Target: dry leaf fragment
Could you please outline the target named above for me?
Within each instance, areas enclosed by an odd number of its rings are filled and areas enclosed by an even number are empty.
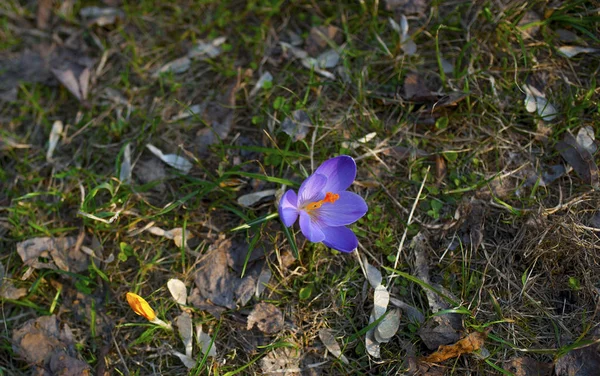
[[[445,361],[445,360],[457,357],[463,354],[471,353],[480,349],[483,345],[488,334],[484,332],[473,332],[466,337],[451,345],[441,345],[436,352],[433,353],[426,357],[422,358],[423,361],[428,362],[437,363]]]
[[[238,196],[237,203],[245,207],[250,207],[257,203],[262,199],[266,197],[274,196],[277,190],[273,189],[267,190],[246,194],[239,197]]]
[[[222,50],[220,47],[222,44],[226,42],[226,37],[219,37],[209,42],[200,41],[191,49],[190,49],[187,55],[190,58],[204,58],[202,57],[214,58],[221,54]]]
[[[182,312],[175,320],[180,335],[185,348],[185,355],[192,358],[193,344],[193,332],[192,319],[191,315],[187,312]]]
[[[526,95],[524,102],[526,108],[528,112],[533,112],[537,110],[538,115],[545,121],[550,121],[556,118],[558,114],[558,112],[554,106],[546,99],[545,94],[533,86],[525,84],[522,88]]]
[[[216,357],[217,355],[216,345],[209,334],[203,332],[202,327],[199,323],[196,327],[196,337],[197,343],[200,347],[203,354],[207,354],[207,356],[212,357]]]
[[[550,376],[553,366],[551,363],[544,363],[528,357],[517,357],[511,359],[503,368],[510,372],[516,376]]]
[[[312,125],[311,121],[308,115],[305,111],[301,110],[295,110],[292,114],[292,118],[288,117],[284,120],[280,128],[287,134],[295,141],[299,141],[305,138],[308,133],[310,128]]]
[[[339,358],[344,364],[349,364],[348,360],[342,353],[341,349],[332,332],[330,329],[321,329],[319,332],[319,337],[329,352],[337,358]]]
[[[17,300],[27,295],[27,289],[22,287],[18,288],[15,287],[12,281],[8,280],[4,280],[0,288],[0,296],[4,299],[8,299]]]
[[[394,298],[390,298],[390,303],[399,308],[403,310],[409,320],[414,323],[421,323],[425,322],[425,316],[416,308],[406,303],[401,300]]]
[[[309,55],[315,57],[325,50],[329,44],[332,42],[338,45],[342,43],[343,39],[342,30],[332,25],[324,26],[312,27],[305,44],[305,48]]]
[[[196,364],[196,360],[191,357],[177,351],[173,350],[171,352],[172,355],[176,356],[181,360],[185,367],[189,369],[193,368]]]
[[[52,15],[52,6],[53,0],[39,0],[37,9],[36,18],[36,24],[37,28],[41,30],[45,30],[49,27]]]
[[[589,346],[572,350],[557,360],[555,364],[555,372],[556,376],[596,376],[600,367],[600,353],[597,341]]]
[[[187,298],[187,289],[185,285],[181,280],[173,278],[167,282],[167,286],[175,302],[181,305],[185,305]]]
[[[193,116],[197,116],[201,114],[204,110],[206,106],[204,105],[206,104],[197,104],[188,107],[179,112],[179,113],[171,118],[171,121],[176,121],[185,119]]]
[[[271,73],[267,71],[260,76],[260,77],[255,86],[252,90],[249,95],[249,97],[252,97],[257,94],[260,89],[262,89],[267,82],[271,82],[273,81],[273,77]]]
[[[374,296],[374,300],[373,315],[375,320],[379,319],[379,318],[385,314],[390,298],[389,292],[387,290],[383,285],[380,285],[375,288]]]
[[[271,375],[269,374],[288,376],[296,375],[301,371],[300,364],[302,353],[299,348],[285,347],[283,348],[278,348],[269,352],[266,356],[261,359],[261,368],[264,375]]]
[[[317,63],[320,68],[326,69],[335,68],[338,63],[340,59],[340,55],[337,51],[333,49],[329,49],[320,54],[316,59]]]
[[[191,59],[186,56],[173,60],[164,65],[153,73],[152,77],[157,78],[159,77],[161,73],[171,72],[175,74],[184,73],[190,68],[191,64]]]
[[[598,149],[597,141],[596,143],[595,138],[595,133],[594,129],[590,126],[585,126],[580,129],[576,137],[577,144],[581,147],[586,150],[591,154],[595,154]]]
[[[320,68],[318,61],[314,58],[310,57],[307,52],[299,48],[295,47],[288,43],[284,42],[279,42],[284,51],[290,51],[294,57],[298,58],[304,67],[317,73],[326,78],[331,79],[335,79],[335,75],[330,72]]]
[[[251,329],[256,325],[259,330],[267,334],[274,334],[280,331],[283,327],[284,321],[282,312],[274,305],[270,303],[261,302],[256,305],[248,317],[247,322],[247,330]]]
[[[69,355],[66,351],[61,349],[53,353],[50,359],[48,366],[50,374],[64,376],[79,376],[83,375],[86,376],[91,375],[91,370],[89,365],[85,362]]]
[[[380,351],[380,343],[376,340],[374,332],[375,332],[375,327],[366,332],[365,342],[365,346],[368,354],[376,358],[381,358]],[[370,314],[369,325],[375,321],[374,316]]]
[[[363,259],[363,263],[365,267],[365,270],[366,276],[372,288],[376,289],[379,285],[380,286],[383,280],[381,271],[377,268],[369,263],[368,262],[366,256],[364,256]]]
[[[571,58],[581,53],[591,54],[600,52],[600,49],[574,46],[563,46],[558,49],[558,50],[561,54],[568,58]]]
[[[61,84],[79,100],[80,102],[85,103],[87,99],[89,86],[89,82],[91,71],[89,67],[73,62],[67,60],[62,62],[61,67],[51,68],[51,71]]]
[[[412,14],[423,15],[427,9],[429,2],[426,0],[385,0],[387,11],[393,11],[397,13],[408,14]]]
[[[123,159],[121,163],[119,176],[119,180],[125,184],[131,184],[132,173],[131,158],[131,145],[129,142],[125,147],[123,155]]]
[[[108,7],[103,8],[95,6],[89,6],[81,9],[79,13],[81,17],[86,19],[88,27],[92,25],[104,26],[111,25],[117,22],[118,19],[125,19],[125,13],[121,10],[116,8]]]
[[[190,171],[193,166],[191,162],[190,162],[185,158],[181,156],[174,154],[165,154],[158,148],[151,144],[147,144],[146,146],[151,152],[165,163],[176,169],[177,169],[186,174]]]
[[[46,156],[46,160],[49,162],[52,160],[54,151],[62,134],[63,130],[63,125],[62,121],[58,120],[53,123],[51,131],[49,137],[48,148]]]
[[[70,237],[58,238],[44,237],[28,239],[17,244],[17,252],[25,264],[37,269],[47,268],[51,269],[55,269],[59,268],[66,271],[75,272],[79,272],[87,270],[89,260],[88,256],[75,247],[77,241],[77,237]],[[38,257],[52,258],[52,262],[42,262],[38,261]]]
[[[374,336],[377,341],[381,343],[389,342],[390,339],[395,335],[399,328],[401,315],[400,310],[396,309],[391,309],[388,313],[377,326],[375,329]]]
[[[259,298],[266,288],[268,283],[269,283],[272,276],[272,273],[269,267],[264,267],[257,279],[256,289],[255,296],[257,298]]]
[[[70,335],[70,328],[65,324],[63,330],[59,330],[59,325],[56,315],[44,316],[29,320],[17,329],[13,330],[12,337],[13,349],[18,356],[24,359],[27,363],[40,365],[49,361],[54,351],[69,347],[73,345],[72,337]]]
[[[575,137],[571,134],[567,132],[564,136],[562,141],[558,142],[555,147],[556,149],[567,163],[572,166],[579,177],[587,184],[597,187],[599,184],[599,177],[598,168],[592,155],[585,145],[580,145]],[[588,149],[593,146],[586,144]],[[582,140],[585,136],[581,136]]]

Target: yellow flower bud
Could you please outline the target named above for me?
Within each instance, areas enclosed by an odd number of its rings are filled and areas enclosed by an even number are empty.
[[[156,319],[156,315],[154,311],[150,306],[145,299],[134,293],[130,292],[126,293],[126,298],[130,306],[136,314],[140,315],[152,322]]]

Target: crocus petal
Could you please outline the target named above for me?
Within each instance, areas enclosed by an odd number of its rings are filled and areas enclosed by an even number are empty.
[[[314,215],[322,225],[334,227],[343,226],[350,224],[356,221],[366,213],[368,209],[367,205],[363,198],[353,192],[343,191],[338,193],[340,197],[333,203],[325,203],[318,209],[314,209]]]
[[[130,306],[136,314],[140,315],[144,317],[150,321],[156,320],[156,315],[154,311],[150,306],[145,299],[134,293],[129,292],[126,294],[126,298]]]
[[[358,241],[356,236],[353,231],[343,226],[338,227],[323,227],[322,231],[325,235],[325,238],[322,243],[329,247],[337,250],[343,252],[351,252],[358,247]]]
[[[292,190],[287,190],[281,198],[279,205],[279,215],[282,221],[286,227],[292,226],[298,217],[297,201],[297,197],[296,193]]]
[[[352,183],[355,179],[357,170],[355,161],[351,156],[343,155],[324,161],[315,172],[315,174],[320,174],[327,177],[327,182],[323,189],[326,192],[337,192],[346,190]]]
[[[308,178],[304,181],[299,189],[298,194],[298,207],[302,207],[306,203],[313,202],[321,200],[326,196],[323,190],[328,180],[326,176],[319,174],[315,173]]]
[[[313,221],[307,213],[303,211],[300,211],[300,222],[299,220],[301,230],[303,234],[309,241],[314,242],[320,242],[324,240],[325,236],[322,229],[317,223]]]

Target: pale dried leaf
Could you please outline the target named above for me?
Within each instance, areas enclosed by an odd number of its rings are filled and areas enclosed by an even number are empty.
[[[61,269],[66,271],[75,272],[86,270],[88,265],[88,256],[74,247],[78,238],[74,237],[55,238],[45,237],[35,238],[26,240],[17,244],[17,252],[24,263],[31,266],[36,269],[49,268],[55,270],[57,266]],[[53,262],[48,263],[38,261],[38,257],[52,258]]]
[[[538,114],[543,120],[548,121],[555,119],[558,114],[558,112],[554,106],[547,100],[544,94],[532,85],[525,84],[522,88],[526,94],[526,97],[524,101],[525,106],[528,112],[534,112],[534,104]]]
[[[388,17],[388,21],[393,30],[397,32],[399,35],[403,35],[402,34],[401,26],[393,19],[394,18]]]
[[[259,330],[267,334],[275,334],[282,330],[284,322],[283,315],[281,311],[277,307],[270,303],[260,302],[254,308],[248,317],[247,322],[247,330],[251,329],[256,325]]]
[[[187,56],[190,58],[202,58],[206,57],[210,58],[214,58],[221,54],[222,50],[220,47],[226,41],[226,37],[219,37],[210,42],[199,41],[188,53]]]
[[[281,129],[287,134],[295,141],[300,141],[306,137],[312,125],[310,118],[306,112],[302,110],[296,110],[292,112],[292,118],[288,117],[283,121],[281,125]]]
[[[207,356],[212,357],[216,357],[217,355],[216,345],[209,334],[202,331],[202,326],[197,324],[196,329],[196,335],[197,343],[200,347],[203,354],[207,354]]]
[[[577,142],[582,148],[586,150],[591,154],[595,154],[598,148],[598,147],[595,141],[595,133],[594,129],[590,126],[583,126],[579,131],[576,137]]]
[[[196,364],[196,360],[191,357],[177,351],[173,350],[171,352],[172,355],[176,356],[181,360],[185,367],[189,369],[193,368]]]
[[[193,166],[191,162],[190,162],[185,158],[181,156],[174,154],[165,154],[159,149],[151,144],[147,144],[146,146],[151,152],[165,163],[172,167],[181,171],[186,174],[190,171]]]
[[[90,68],[70,61],[64,61],[60,68],[51,68],[51,71],[54,75],[69,92],[71,92],[81,103],[87,100],[90,76],[91,72]]]
[[[600,52],[600,49],[583,47],[573,46],[563,46],[558,49],[560,53],[568,58],[571,58],[581,53],[591,54]]]
[[[320,68],[327,69],[334,68],[338,63],[340,59],[340,55],[337,51],[333,49],[329,49],[320,54],[316,59],[317,63]]]
[[[334,336],[332,331],[329,329],[321,329],[319,332],[319,337],[322,342],[330,353],[341,360],[344,364],[349,364],[348,359],[343,355],[340,347]]]
[[[401,46],[401,47],[405,54],[409,56],[413,56],[415,55],[417,50],[417,46],[415,42],[411,39],[407,39]]]
[[[385,314],[390,298],[389,292],[387,290],[383,285],[380,285],[375,288],[374,296],[374,300],[373,315],[376,320]]]
[[[131,184],[132,173],[131,158],[131,145],[129,142],[125,147],[123,155],[123,159],[121,163],[120,169],[119,180],[125,184]]]
[[[27,289],[23,287],[19,288],[16,288],[13,283],[9,280],[3,280],[0,286],[0,296],[4,299],[8,299],[17,300],[27,295]]]
[[[408,21],[405,15],[403,13],[400,18],[400,32],[401,42],[405,42],[408,37],[408,32],[409,28]]]
[[[394,298],[390,298],[390,303],[397,307],[402,309],[406,315],[410,322],[422,324],[425,320],[425,316],[416,308],[406,303],[401,300]]]
[[[193,238],[193,236],[190,232],[186,230],[184,233],[183,228],[173,228],[172,230],[166,231],[164,236],[170,239],[172,239],[177,247],[180,248],[185,244],[186,248],[187,246],[187,241],[192,238]]]
[[[184,282],[178,279],[172,278],[167,282],[167,286],[175,302],[181,305],[185,305],[187,298],[187,289]]]
[[[255,192],[251,193],[240,196],[237,200],[238,204],[245,207],[250,207],[257,203],[262,199],[266,197],[274,196],[277,190],[275,189],[263,190],[265,191]]]
[[[260,77],[255,86],[250,93],[249,96],[252,97],[257,94],[258,91],[264,87],[265,83],[273,81],[273,77],[271,73],[267,71],[260,76]]]
[[[66,324],[62,331],[59,328],[59,323],[56,316],[43,316],[36,319],[30,319],[18,328],[13,330],[12,337],[13,350],[19,357],[24,359],[28,364],[42,364],[50,361],[52,354],[56,351],[73,345],[72,339],[69,335],[70,330]]]
[[[319,68],[318,61],[314,58],[310,57],[307,52],[299,48],[295,47],[288,43],[280,42],[280,43],[284,50],[289,50],[293,56],[299,59],[301,63],[304,67],[317,73],[327,78],[331,79],[335,79],[335,75],[325,70]]]
[[[374,335],[377,341],[381,343],[387,342],[395,335],[399,328],[401,315],[400,311],[397,309],[391,309],[388,313],[377,326],[375,329]]]
[[[163,66],[153,73],[153,77],[155,78],[159,77],[161,73],[170,72],[177,74],[186,72],[191,66],[191,61],[189,57],[185,56],[180,58],[179,58],[169,62]]]
[[[63,131],[63,125],[62,121],[58,120],[53,123],[51,131],[49,137],[48,148],[46,156],[46,161],[51,161],[53,157],[53,154]]]
[[[161,236],[165,236],[166,232],[166,231],[158,227],[154,226],[151,227],[147,229],[147,231],[154,235]]]
[[[368,354],[376,358],[380,358],[381,357],[380,352],[380,346],[376,339],[374,334],[375,328],[373,328],[368,331],[367,331],[365,339],[366,351],[367,349]],[[372,324],[375,320],[372,314],[370,317],[369,324]]]
[[[125,19],[125,13],[121,10],[116,8],[108,7],[103,8],[95,6],[89,6],[81,9],[79,15],[87,20],[87,25],[89,26],[93,25],[104,26],[115,24],[118,19]]]
[[[449,61],[444,58],[441,58],[441,63],[443,72],[447,74],[450,74],[454,72],[454,65]]]
[[[592,154],[584,147],[578,143],[576,138],[568,132],[564,135],[563,139],[556,144],[556,148],[568,164],[571,165],[577,174],[585,183],[596,187],[600,185],[599,171]]]
[[[255,295],[256,298],[259,298],[262,294],[266,288],[268,283],[269,283],[272,276],[272,273],[269,267],[265,267],[261,272],[257,280],[256,290]]]
[[[206,106],[201,104],[197,104],[188,107],[181,111],[176,115],[171,118],[171,121],[176,121],[185,119],[194,116],[200,115],[204,110]]]
[[[192,320],[191,315],[187,312],[182,312],[175,320],[180,335],[185,348],[185,352],[186,356],[191,357],[193,349],[193,331]]]
[[[271,351],[261,359],[261,368],[264,375],[275,375],[290,376],[297,375],[300,371],[300,364],[302,353],[300,349],[288,347],[278,348]]]
[[[380,286],[383,280],[381,271],[377,268],[369,263],[365,255],[363,258],[363,263],[365,267],[366,276],[372,288],[376,289],[379,285]]]

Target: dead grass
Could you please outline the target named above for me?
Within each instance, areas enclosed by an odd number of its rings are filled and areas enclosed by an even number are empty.
[[[49,30],[36,31],[35,4],[10,0],[0,7],[0,75],[23,50],[37,51],[40,44],[75,45],[80,53],[94,59],[87,106],[54,81],[23,76],[14,101],[0,102],[0,256],[8,282],[28,290],[20,299],[2,299],[3,331],[0,352],[0,374],[28,374],[33,366],[18,358],[12,332],[29,319],[54,314],[74,331],[73,353],[101,374],[182,375],[189,371],[170,351],[184,352],[178,334],[153,327],[131,311],[123,298],[128,290],[144,296],[164,320],[174,321],[179,309],[166,288],[167,279],[179,278],[193,289],[197,265],[222,236],[274,250],[264,259],[273,276],[261,297],[220,313],[192,306],[194,321],[215,338],[218,356],[199,361],[189,374],[264,374],[266,361],[281,362],[290,374],[405,374],[416,356],[431,355],[419,336],[420,326],[403,316],[398,334],[381,348],[380,360],[366,354],[365,333],[374,299],[356,258],[305,241],[295,227],[300,260],[290,261],[291,246],[278,220],[266,220],[233,235],[229,230],[277,211],[272,197],[248,209],[236,203],[241,194],[280,188],[283,181],[299,184],[315,167],[335,154],[349,154],[358,161],[358,177],[353,189],[369,203],[369,213],[353,227],[361,242],[360,253],[381,270],[391,295],[415,307],[431,319],[433,313],[423,288],[401,276],[388,281],[398,253],[397,270],[416,276],[419,268],[410,242],[419,232],[427,238],[430,279],[459,304],[450,308],[461,315],[465,334],[489,329],[484,351],[445,361],[436,370],[449,375],[509,374],[509,359],[527,356],[548,364],[597,335],[599,266],[597,220],[599,194],[571,171],[544,186],[538,178],[547,167],[564,163],[554,145],[566,134],[598,123],[597,55],[582,54],[568,60],[557,51],[561,45],[598,46],[598,4],[583,0],[555,6],[536,1],[427,3],[424,14],[408,14],[409,34],[417,46],[417,54],[408,57],[387,18],[401,15],[376,3],[251,1],[213,2],[180,1],[175,4],[146,0],[120,6],[126,18],[108,26],[85,26],[78,15],[82,3],[70,10],[55,4]],[[101,259],[117,258],[75,275],[43,268],[20,280],[28,269],[15,252],[18,242],[37,237],[81,235]],[[305,41],[313,26],[339,26],[343,54],[332,81],[302,66],[279,42],[291,42],[290,30]],[[186,55],[196,41],[211,41],[220,36],[227,38],[218,57],[193,60],[186,71],[152,76],[163,64]],[[259,300],[274,304],[284,315],[284,328],[274,336],[246,328],[247,316]],[[558,110],[557,118],[549,122],[525,110],[523,84],[535,85]],[[295,142],[279,129],[282,121],[296,109],[306,110],[314,125],[305,139]],[[194,167],[187,176],[161,163],[144,146],[150,144],[193,161]],[[187,250],[168,239],[135,230],[151,224],[165,230],[182,226],[194,235]],[[324,328],[333,329],[349,365],[327,355],[317,333]],[[66,126],[52,161],[45,160],[48,137],[54,120],[62,120]],[[127,143],[132,146],[133,184],[122,184],[118,178]],[[231,129],[208,146],[201,130],[231,121]],[[274,76],[273,84],[250,96],[251,89],[265,70]],[[529,38],[517,26],[529,10],[540,18],[528,23]],[[180,121],[173,118],[199,104],[203,111]],[[406,77],[416,73],[423,84],[407,89]],[[453,65],[453,72],[441,72],[442,58]],[[105,219],[119,215],[110,223],[84,216],[81,212]],[[408,214],[416,200],[414,219],[408,227]],[[351,145],[373,131],[373,140]],[[566,42],[566,31],[579,39]],[[408,237],[398,252],[405,229]],[[408,89],[419,95],[407,97]]]

